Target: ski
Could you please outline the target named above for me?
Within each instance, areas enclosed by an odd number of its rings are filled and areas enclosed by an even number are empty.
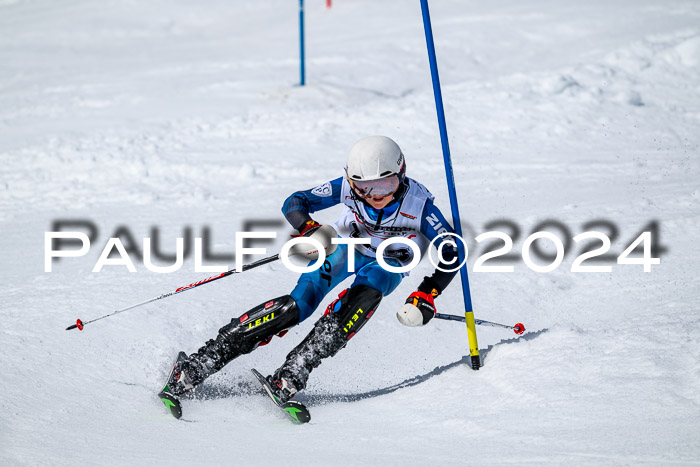
[[[158,396],[170,412],[176,419],[180,419],[182,415],[182,408],[179,400],[172,392],[169,386],[174,374],[177,369],[179,364],[185,360],[187,356],[184,352],[180,352],[176,361],[169,375],[165,385]]]
[[[274,403],[278,407],[282,409],[295,424],[303,424],[310,421],[311,417],[309,410],[301,403],[294,401],[289,401],[283,404],[274,394],[272,388],[265,377],[255,369],[251,369],[251,371],[256,377],[262,385],[266,393]]]

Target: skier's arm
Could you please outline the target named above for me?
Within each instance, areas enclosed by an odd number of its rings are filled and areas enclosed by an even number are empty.
[[[335,205],[340,203],[340,199],[342,184],[342,176],[336,179],[308,190],[298,191],[294,193],[285,200],[282,210],[286,218],[293,228],[297,229],[303,236],[310,227],[318,225],[314,222],[309,214]]]
[[[397,313],[397,317],[401,323],[410,326],[421,326],[427,324],[436,314],[434,299],[442,293],[459,271],[445,272],[455,268],[458,256],[456,244],[450,240],[450,236],[442,236],[435,242],[435,246],[442,254],[437,268],[431,276],[425,276],[415,292],[410,295],[403,306]],[[424,208],[421,223],[421,233],[432,242],[439,235],[445,233],[454,233],[453,229],[448,223],[438,208],[429,199]]]
[[[436,241],[434,245],[439,251],[442,247],[442,257],[438,264],[438,267],[431,276],[426,276],[418,289],[431,293],[432,289],[436,289],[438,295],[442,293],[459,271],[445,272],[454,269],[457,265],[457,249],[452,236],[446,235]],[[424,207],[421,224],[421,233],[427,237],[431,242],[439,235],[445,233],[454,233],[454,229],[447,221],[439,209],[429,200]]]

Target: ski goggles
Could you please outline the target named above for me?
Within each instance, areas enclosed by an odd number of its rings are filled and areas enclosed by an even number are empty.
[[[365,198],[378,197],[384,197],[392,194],[396,192],[399,186],[399,181],[398,176],[395,174],[388,177],[366,181],[354,180],[348,179],[351,185],[357,194]]]

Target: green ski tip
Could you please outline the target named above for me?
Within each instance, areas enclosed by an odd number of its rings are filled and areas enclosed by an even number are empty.
[[[180,419],[182,415],[182,411],[180,403],[178,399],[174,396],[168,392],[164,391],[158,395],[161,400],[170,412],[176,419]]]

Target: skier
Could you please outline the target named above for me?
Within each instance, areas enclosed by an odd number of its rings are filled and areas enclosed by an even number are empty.
[[[287,355],[286,360],[267,380],[278,399],[284,403],[305,387],[311,371],[320,365],[322,359],[335,355],[369,320],[383,297],[393,292],[407,273],[396,273],[383,269],[376,260],[376,247],[385,239],[397,236],[413,239],[424,254],[431,241],[440,234],[454,232],[433,202],[433,197],[423,185],[406,176],[405,158],[399,146],[387,136],[371,136],[362,139],[353,146],[347,158],[346,175],[308,190],[295,192],[285,202],[282,210],[289,223],[303,236],[318,239],[329,253],[321,268],[302,274],[291,293],[265,302],[253,308],[220,329],[217,336],[191,355],[180,353],[165,387],[170,395],[178,396],[192,389],[235,358],[270,342],[274,335],[282,336],[291,328],[309,317],[320,304],[328,292],[353,273],[348,271],[349,255],[354,257],[355,277],[353,284],[338,295],[302,342]],[[441,236],[435,243],[442,253],[437,270],[430,276],[426,276],[397,313],[398,320],[406,326],[423,326],[436,315],[434,300],[445,289],[456,273],[444,271],[454,268],[457,256],[456,244],[448,236]],[[330,245],[328,226],[322,226],[311,218],[309,214],[341,203],[345,205],[345,211],[334,225],[333,236],[371,239],[371,244],[353,245]],[[403,243],[389,245],[384,252],[385,263],[394,266],[410,264],[414,253]]]

